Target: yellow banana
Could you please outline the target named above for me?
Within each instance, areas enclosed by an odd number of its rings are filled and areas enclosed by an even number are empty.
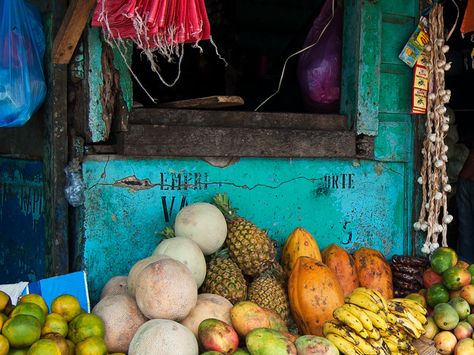
[[[377,340],[373,339],[369,339],[368,342],[377,350],[378,354],[389,355],[391,355],[391,352],[387,345],[383,340],[382,338],[381,338]]]
[[[396,324],[397,323],[397,319],[398,319],[396,315],[395,315],[390,312],[386,312],[385,315],[387,319],[388,322],[392,324]]]
[[[393,335],[398,338],[403,340],[404,339],[408,338],[404,329],[400,329],[395,325],[390,325],[385,329],[387,330],[380,330],[380,333],[383,338],[390,336],[388,335]]]
[[[369,317],[364,311],[365,310],[356,305],[352,304],[344,304],[342,307],[359,319],[362,324],[366,330],[370,331],[373,330],[373,325]]]
[[[389,307],[391,307],[395,309],[399,309],[403,308],[405,310],[402,312],[407,312],[414,316],[422,325],[426,324],[427,320],[425,315],[426,313],[426,309],[425,309],[420,305],[414,301],[406,299],[412,302],[403,302],[396,300],[398,301],[391,300],[389,304]],[[417,308],[411,306],[414,304],[420,307]],[[424,312],[420,311],[419,308],[421,308]]]
[[[407,307],[406,307],[402,304],[394,302],[389,302],[389,308],[391,313],[395,315],[399,318],[404,318],[409,320],[422,335],[424,333],[424,329],[423,325],[412,313],[411,309]]]
[[[371,311],[375,313],[377,313],[380,309],[379,307],[372,297],[358,289],[355,289],[345,300],[347,304],[348,303],[356,305],[364,309],[370,310]]]
[[[384,343],[386,344],[389,349],[391,354],[398,354],[398,342],[395,342],[388,338],[383,338]]]
[[[414,350],[414,348],[412,344],[408,341],[406,340],[402,340],[392,335],[391,335],[385,338],[384,337],[384,341],[390,341],[396,344],[397,344],[398,351],[399,350]]]
[[[411,308],[415,311],[421,313],[426,316],[428,311],[427,310],[427,309],[417,302],[411,299],[403,298],[393,298],[395,299],[391,299],[391,301],[398,302],[403,304]]]
[[[324,323],[323,328],[323,333],[325,337],[329,334],[335,334],[341,336],[355,345],[358,345],[359,343],[352,335],[352,329],[347,326],[343,323],[336,320],[332,320]]]
[[[350,335],[354,338],[355,338],[358,343],[357,346],[364,354],[369,355],[377,355],[377,351],[369,342],[353,332],[354,333]]]
[[[344,323],[354,330],[356,332],[365,338],[367,338],[368,334],[362,324],[357,317],[356,317],[351,313],[342,307],[339,307],[334,310],[333,314],[334,318]]]
[[[325,337],[330,341],[339,349],[341,353],[348,355],[364,355],[364,353],[355,345],[350,342],[344,338],[340,336],[335,334],[330,333]]]
[[[370,319],[373,325],[374,326],[379,329],[386,329],[388,325],[383,316],[380,315],[384,312],[380,312],[379,314],[368,310],[364,310],[364,311]]]
[[[403,328],[408,334],[409,335],[417,339],[422,335],[420,331],[417,328],[410,320],[406,318],[398,317],[396,323],[403,327]]]
[[[389,310],[388,309],[388,305],[387,301],[379,291],[374,289],[366,288],[366,292],[372,295],[372,297],[378,300],[378,304],[380,304],[382,305],[381,309],[385,311]]]
[[[378,329],[374,328],[371,331],[367,330],[367,332],[369,336],[369,338],[377,340],[381,338],[381,335]]]
[[[425,333],[425,329],[422,323],[415,317],[409,312],[406,314],[408,315],[407,319],[411,321],[418,330],[419,331],[421,335]]]
[[[390,348],[385,343],[381,337],[379,340],[369,339],[369,343],[376,349],[378,350],[379,354],[390,355]]]

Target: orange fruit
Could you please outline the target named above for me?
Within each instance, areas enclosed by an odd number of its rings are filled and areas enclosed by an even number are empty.
[[[19,348],[21,349],[10,348],[8,355],[27,355],[28,349],[29,348]]]
[[[2,312],[9,306],[11,306],[11,300],[10,296],[6,293],[2,291],[0,291],[0,312]]]
[[[95,314],[86,314],[81,314],[72,320],[69,324],[68,338],[77,344],[85,339],[89,337],[95,336],[104,338],[105,332],[105,326],[103,320]]]
[[[92,336],[76,344],[75,351],[75,355],[107,355],[107,348],[104,340],[100,337]]]
[[[69,346],[64,337],[56,333],[47,333],[49,334],[45,334],[42,338],[44,339],[48,339],[54,341],[60,350],[61,354],[64,355],[68,355],[69,353]]]
[[[58,346],[53,340],[47,339],[41,339],[37,341],[30,347],[30,348],[27,353],[27,355],[61,355],[61,352]]]
[[[8,340],[6,337],[0,334],[0,355],[7,355],[9,351],[10,347]]]
[[[43,335],[49,333],[55,333],[59,334],[64,337],[66,337],[68,332],[68,324],[64,318],[64,317],[59,314],[55,313],[51,313],[46,316],[46,320],[41,331],[42,336]]]
[[[7,320],[4,325],[2,329],[2,334],[9,340],[10,346],[18,348],[23,348],[29,346],[39,339],[41,334],[41,325],[37,318],[30,315],[25,315],[21,314]]]
[[[37,294],[31,293],[19,298],[18,303],[18,304],[27,303],[32,303],[38,305],[43,311],[46,316],[48,313],[48,307],[45,301],[41,296]]]
[[[70,355],[74,355],[75,353],[75,345],[71,340],[67,339],[66,338],[66,342],[68,346],[69,352]]]
[[[67,322],[69,322],[81,313],[81,307],[79,302],[77,298],[71,295],[66,294],[57,297],[53,301],[51,305],[51,313],[57,313],[63,316]]]
[[[0,313],[0,319],[3,321],[2,324],[8,319],[8,316],[5,314],[1,312]],[[0,329],[1,331],[1,326]]]
[[[12,318],[21,314],[25,315],[29,315],[33,316],[38,319],[38,320],[42,326],[45,322],[46,317],[41,308],[37,305],[33,303],[26,303],[22,304],[18,304],[12,312],[11,311],[10,318]]]

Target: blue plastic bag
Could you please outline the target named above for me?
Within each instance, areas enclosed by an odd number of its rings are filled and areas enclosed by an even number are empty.
[[[45,47],[45,39],[40,14],[36,8],[22,0],[1,0],[0,11],[0,95],[0,127],[15,127],[24,125],[43,102],[46,95],[46,85],[43,70],[43,59]]]

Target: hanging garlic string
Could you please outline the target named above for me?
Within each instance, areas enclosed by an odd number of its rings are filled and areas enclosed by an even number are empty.
[[[446,164],[448,159],[446,154],[447,148],[444,142],[449,126],[449,118],[445,116],[446,110],[445,104],[450,101],[450,91],[445,89],[445,71],[450,69],[451,64],[446,62],[445,54],[449,49],[445,42],[443,11],[443,6],[437,3],[432,6],[429,18],[429,28],[430,42],[425,49],[430,55],[430,60],[428,64],[429,76],[429,90],[427,106],[427,115],[425,124],[426,134],[422,149],[423,161],[418,181],[422,186],[422,203],[418,221],[414,225],[414,230],[426,232],[426,238],[421,252],[428,254],[439,248],[439,236],[442,235],[441,246],[447,246],[447,225],[453,220],[447,209],[447,193],[452,189],[448,182]],[[439,217],[442,211],[442,218]]]

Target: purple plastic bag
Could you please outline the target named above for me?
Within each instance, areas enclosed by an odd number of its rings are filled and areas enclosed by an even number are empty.
[[[312,112],[337,112],[339,108],[341,67],[342,58],[342,28],[343,8],[335,6],[334,17],[317,44],[304,52],[300,55],[297,70],[298,79],[302,93],[306,108]],[[304,48],[316,42],[324,28],[330,20],[332,16],[332,8],[333,0],[326,0],[318,16],[315,20],[309,33],[306,38],[303,48]]]

